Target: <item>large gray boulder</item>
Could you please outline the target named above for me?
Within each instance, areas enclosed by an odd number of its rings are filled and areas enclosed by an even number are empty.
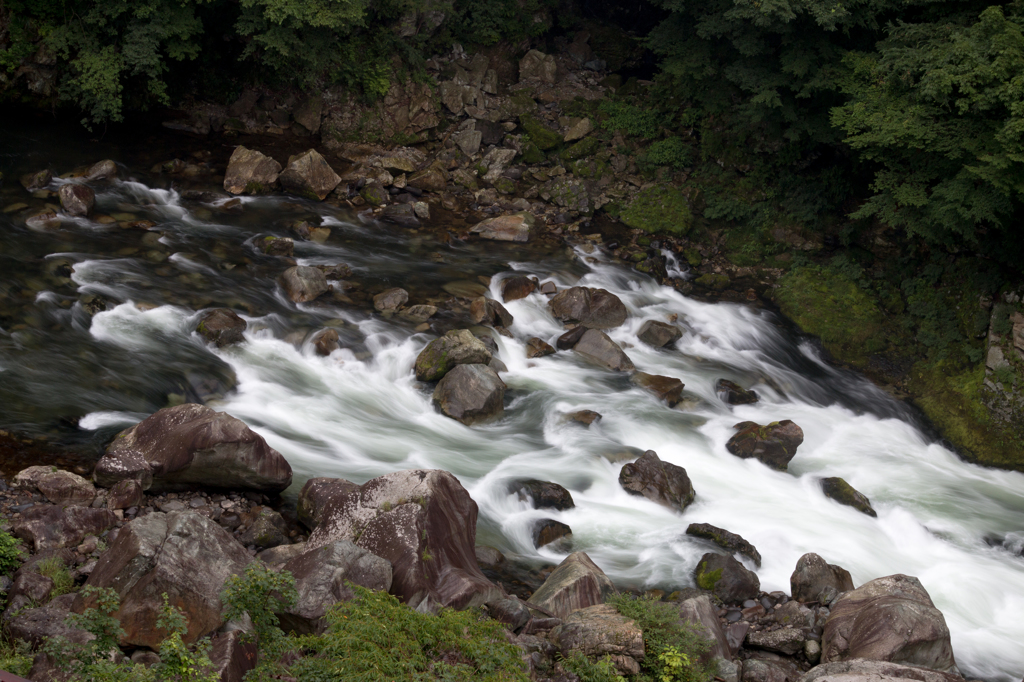
[[[420,352],[415,363],[416,378],[421,381],[438,381],[457,365],[468,364],[481,364],[486,365],[492,360],[492,353],[488,347],[467,329],[456,329],[447,332],[444,336],[433,340]]]
[[[603,571],[583,552],[575,552],[566,557],[529,599],[528,605],[537,606],[559,618],[563,619],[575,611],[598,604],[603,604],[607,597],[616,593],[615,587]]]
[[[95,195],[92,189],[84,185],[76,183],[69,183],[61,186],[58,192],[62,210],[69,215],[74,216],[86,216],[90,214],[95,204]]]
[[[23,511],[14,524],[12,530],[13,535],[32,545],[35,552],[51,549],[78,546],[86,536],[93,535],[98,536],[116,524],[117,518],[110,510],[78,506],[52,505],[35,505]]]
[[[240,420],[202,405],[189,403],[160,410],[141,422],[119,433],[94,468],[94,481],[104,487],[111,487],[121,480],[132,479],[139,481],[143,488],[154,492],[180,490],[201,487],[279,493],[290,485],[292,474],[291,467],[281,454],[269,446],[261,436],[251,430]]]
[[[33,466],[16,473],[11,483],[12,487],[39,491],[50,502],[60,505],[87,506],[91,504],[96,496],[96,490],[92,483],[79,475],[50,466]]]
[[[791,576],[791,595],[794,600],[805,603],[810,602],[817,602],[828,603],[839,594],[853,590],[854,586],[851,575],[848,571],[837,565],[828,564],[822,557],[814,553],[807,553],[800,557]]]
[[[760,591],[760,584],[756,574],[746,568],[730,555],[707,553],[702,556],[693,573],[696,584],[703,589],[710,590],[725,604],[738,604],[748,599],[755,599]]]
[[[392,473],[370,480],[354,491],[331,500],[321,515],[319,524],[310,536],[307,547],[315,549],[340,540],[346,540],[390,562],[393,568],[391,592],[413,606],[449,606],[460,609],[483,604],[501,597],[501,591],[481,574],[475,555],[475,541],[478,507],[454,476],[442,470],[410,470]]]
[[[224,189],[231,194],[260,194],[270,191],[277,182],[281,167],[277,161],[255,150],[250,150],[241,145],[236,147],[229,160],[223,184]]]
[[[842,661],[821,664],[814,667],[799,678],[799,682],[903,682],[907,681],[920,682],[962,682],[963,678],[959,675],[889,662],[860,659],[850,659]]]
[[[282,273],[280,280],[285,292],[292,301],[297,303],[311,301],[330,290],[330,286],[323,271],[317,268],[308,266],[293,266]]]
[[[115,614],[125,632],[121,645],[158,648],[165,634],[156,626],[163,610],[163,594],[167,595],[170,604],[183,611],[188,626],[183,640],[190,643],[214,631],[222,624],[220,595],[229,576],[242,573],[251,560],[244,547],[215,522],[199,514],[191,512],[156,512],[136,519],[122,528],[111,546],[99,559],[85,585],[101,588],[113,588],[120,596],[120,608]],[[80,614],[93,603],[80,593],[71,609]]]
[[[858,658],[917,666],[947,672],[955,671],[955,661],[950,640],[950,633],[942,614],[933,604],[926,590],[917,578],[898,574],[873,580],[843,595],[833,606],[822,635],[822,664]]]
[[[568,657],[574,652],[579,652],[590,658],[601,658],[609,655],[622,674],[637,675],[640,671],[639,661],[644,660],[645,650],[642,631],[635,621],[620,614],[614,606],[607,604],[598,604],[572,612],[552,633],[552,639],[557,641],[562,655]]]
[[[293,630],[301,634],[322,632],[325,626],[323,616],[330,605],[353,598],[354,594],[347,583],[379,591],[389,591],[392,585],[392,568],[390,562],[347,540],[338,540],[314,549],[310,549],[286,562],[281,568],[290,572],[293,576],[298,597],[294,606],[279,614],[282,627],[287,632]]]
[[[307,480],[300,491],[297,502],[296,511],[298,521],[310,530],[314,530],[319,523],[323,513],[331,501],[359,489],[359,485],[344,479],[323,477],[316,477]]]
[[[574,351],[581,355],[589,361],[614,371],[631,371],[635,368],[631,360],[613,340],[604,333],[596,329],[588,329],[573,347]]]
[[[619,479],[620,485],[629,493],[641,496],[671,509],[681,511],[693,502],[695,494],[693,487],[684,468],[671,463],[662,461],[653,450],[648,450],[634,462],[625,464],[620,472]]]
[[[625,306],[617,296],[603,289],[582,287],[572,287],[555,295],[548,303],[554,317],[564,322],[576,322],[591,329],[607,329],[617,327],[624,323],[628,313]]]
[[[734,427],[738,432],[727,442],[726,447],[729,452],[741,458],[755,458],[772,468],[785,471],[796,453],[798,447],[803,441],[803,433],[801,428],[790,420],[784,420],[763,426],[749,421],[738,423]]]
[[[483,364],[462,364],[449,371],[438,384],[432,396],[433,403],[446,415],[468,425],[492,419],[503,415],[505,384],[491,368]]]
[[[311,149],[303,153],[291,156],[288,160],[286,168],[278,175],[278,181],[286,189],[311,199],[322,200],[341,182],[341,177],[337,175],[323,156],[315,150]]]

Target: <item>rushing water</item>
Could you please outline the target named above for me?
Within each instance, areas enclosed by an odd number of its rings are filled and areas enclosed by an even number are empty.
[[[829,367],[810,344],[792,337],[773,315],[742,306],[696,302],[597,252],[568,255],[562,246],[439,241],[431,230],[411,231],[378,224],[337,208],[288,197],[246,199],[240,211],[212,203],[187,202],[163,179],[136,172],[137,179],[98,185],[98,213],[156,222],[152,230],[124,229],[79,218],[55,232],[30,232],[15,210],[0,217],[0,426],[98,442],[167,404],[169,394],[203,400],[244,420],[287,457],[296,474],[292,494],[310,476],[339,476],[360,482],[400,468],[443,468],[457,475],[480,506],[479,539],[526,560],[557,562],[564,555],[532,546],[530,529],[537,518],[554,518],[572,526],[574,547],[585,550],[619,584],[636,588],[684,586],[707,544],[683,535],[688,523],[705,522],[729,529],[755,544],[765,560],[758,573],[763,589],[789,591],[789,576],[800,554],[813,551],[850,570],[856,584],[896,572],[919,576],[949,625],[958,662],[966,674],[989,680],[1018,681],[1024,669],[1024,559],[985,543],[986,536],[1024,536],[1024,475],[968,465],[923,433],[912,412],[861,377]],[[416,355],[434,335],[416,332],[414,323],[331,298],[295,306],[283,295],[275,279],[285,265],[255,251],[257,235],[286,235],[290,220],[316,218],[333,231],[326,243],[295,242],[299,264],[348,263],[365,292],[400,285],[412,292],[410,304],[449,299],[443,285],[490,277],[490,296],[500,300],[500,280],[516,272],[565,285],[608,288],[625,302],[631,318],[610,333],[642,371],[681,378],[689,394],[682,409],[670,408],[618,375],[587,364],[571,352],[527,360],[525,341],[534,335],[551,342],[563,331],[540,292],[510,304],[513,338],[493,335],[507,369],[506,415],[496,423],[467,427],[437,413],[411,370]],[[616,480],[628,448],[653,449],[663,459],[685,467],[698,494],[682,515],[624,492]],[[786,474],[731,455],[724,449],[735,422],[788,419],[801,425],[806,437]],[[250,324],[244,345],[217,350],[192,333],[202,309],[224,305],[237,309]],[[506,491],[511,478],[549,479],[571,489],[577,508],[565,512],[537,511]],[[824,476],[841,476],[872,500],[877,520],[823,497],[818,480]],[[689,330],[672,350],[654,350],[635,336],[643,320],[674,317]],[[760,393],[757,405],[729,407],[714,395],[718,378],[730,378]],[[308,337],[326,324],[339,330],[343,348],[328,357],[316,356]],[[565,412],[593,409],[605,417],[589,428],[565,421]],[[8,183],[0,200],[43,205]],[[110,308],[91,316],[84,306],[97,295]]]

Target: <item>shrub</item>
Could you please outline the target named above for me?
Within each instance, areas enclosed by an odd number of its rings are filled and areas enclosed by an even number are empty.
[[[247,614],[252,621],[255,635],[261,650],[267,653],[278,652],[285,635],[279,626],[279,620],[276,613],[294,605],[297,599],[293,576],[287,571],[275,572],[268,569],[260,562],[253,562],[248,566],[243,574],[229,577],[225,584],[222,600],[226,607],[225,618],[229,620],[240,619]]]
[[[28,642],[9,640],[5,637],[0,639],[0,669],[26,678],[32,666],[32,658]]]
[[[20,539],[15,538],[5,531],[0,531],[0,574],[7,575],[17,569],[23,561],[23,545]]]
[[[641,159],[642,164],[654,166],[667,166],[677,170],[682,170],[693,165],[694,160],[693,147],[685,142],[682,138],[676,136],[655,142],[647,149],[646,153]]]
[[[613,131],[624,130],[627,135],[647,139],[654,139],[661,135],[663,124],[668,123],[663,116],[656,111],[621,102],[611,101],[601,101],[598,110],[603,117],[602,126],[607,130]]]
[[[679,618],[678,605],[646,597],[638,598],[631,595],[616,595],[609,600],[623,616],[633,619],[642,630],[645,648],[645,658],[641,665],[642,670],[661,682],[710,682],[717,670],[713,660],[706,664],[700,663],[701,656],[710,650],[711,642],[694,625]]]
[[[58,556],[52,556],[38,563],[36,567],[40,575],[50,578],[53,582],[53,587],[51,593],[51,597],[55,597],[72,592],[76,589],[73,576],[62,559]]]
[[[686,235],[692,227],[692,216],[687,198],[678,190],[671,187],[657,186],[641,191],[637,196],[620,215],[620,220],[628,226],[641,229],[650,233],[661,233],[679,235]]]
[[[589,659],[580,652],[575,651],[568,657],[562,659],[562,667],[580,677],[581,682],[625,682],[625,678],[618,674],[617,669],[609,655],[597,661],[593,661]]]
[[[165,680],[179,682],[219,682],[221,676],[215,671],[206,651],[191,652],[181,638],[187,631],[186,620],[182,611],[170,605],[166,593],[163,597],[164,604],[161,617],[157,622],[157,627],[170,633],[160,644],[160,651],[161,662],[155,668],[161,682]]]

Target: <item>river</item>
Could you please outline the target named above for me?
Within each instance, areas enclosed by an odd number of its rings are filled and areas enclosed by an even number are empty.
[[[531,562],[558,562],[564,555],[532,545],[530,529],[537,518],[553,518],[572,526],[574,548],[586,551],[620,586],[673,589],[691,584],[690,573],[708,545],[683,534],[690,522],[707,522],[742,535],[762,553],[761,589],[789,591],[789,577],[799,556],[813,551],[851,571],[855,584],[897,572],[919,577],[948,622],[958,663],[966,676],[1001,682],[1018,681],[1024,668],[1024,558],[985,542],[988,536],[1024,538],[1024,475],[970,465],[930,437],[915,412],[860,376],[827,365],[814,347],[770,313],[735,304],[698,302],[594,250],[548,242],[518,245],[439,239],[439,229],[411,230],[377,223],[349,210],[282,195],[244,199],[240,207],[181,199],[182,187],[215,188],[205,180],[177,184],[146,169],[175,152],[160,136],[134,139],[129,147],[51,131],[47,125],[11,123],[0,156],[5,178],[0,203],[43,207],[16,183],[17,174],[51,165],[59,172],[109,156],[123,163],[121,180],[97,185],[97,213],[155,223],[149,231],[76,218],[54,231],[32,232],[17,210],[0,216],[0,426],[62,441],[97,444],[173,400],[200,399],[245,421],[285,455],[296,473],[292,496],[309,476],[341,476],[358,482],[402,468],[441,468],[456,474],[480,506],[479,541]],[[489,278],[489,296],[500,300],[500,280],[517,272],[564,286],[580,285],[605,288],[620,297],[631,313],[625,325],[609,332],[642,371],[682,378],[689,398],[675,410],[630,384],[626,377],[590,365],[570,352],[527,360],[526,341],[535,335],[552,343],[563,330],[539,292],[505,305],[515,318],[510,338],[494,334],[509,391],[502,420],[469,428],[434,411],[429,387],[416,382],[411,365],[433,334],[398,316],[387,318],[329,296],[309,304],[291,304],[275,280],[285,266],[253,248],[256,236],[289,236],[290,221],[318,220],[332,232],[325,244],[295,241],[299,264],[348,264],[364,292],[399,285],[411,291],[410,305],[448,299],[444,286],[468,288]],[[682,515],[625,492],[617,482],[626,448],[650,449],[688,471],[697,499]],[[793,419],[806,435],[787,473],[732,456],[724,448],[736,422]],[[249,324],[245,344],[223,349],[208,347],[193,331],[202,309],[234,307]],[[519,476],[554,481],[570,489],[577,506],[566,512],[536,511],[507,492],[508,481]],[[879,518],[872,518],[825,498],[818,480],[839,475],[870,498]],[[689,330],[672,349],[656,350],[636,340],[643,320],[673,318]],[[727,377],[759,392],[760,403],[730,408],[714,394],[717,379]],[[308,338],[326,325],[338,330],[343,348],[326,357],[317,356]],[[593,409],[604,417],[589,428],[565,421],[565,412]],[[107,309],[90,316],[82,301],[106,303]]]

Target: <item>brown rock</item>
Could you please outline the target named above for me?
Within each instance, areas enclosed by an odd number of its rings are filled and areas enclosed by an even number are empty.
[[[638,371],[630,376],[630,382],[639,387],[646,389],[665,402],[670,406],[674,406],[681,401],[684,385],[682,381],[677,378],[650,374]]]
[[[105,159],[94,164],[85,172],[85,178],[89,181],[95,181],[112,179],[118,177],[118,170],[117,165],[113,160]]]
[[[107,497],[107,508],[111,510],[120,509],[128,509],[134,506],[139,506],[143,503],[144,497],[144,492],[140,483],[133,479],[126,479],[116,483],[108,492]]]
[[[693,502],[695,494],[693,487],[684,469],[671,463],[662,461],[653,450],[648,450],[635,462],[624,465],[619,476],[620,485],[629,493],[642,496],[669,508],[681,511]]]
[[[724,631],[716,613],[717,609],[712,605],[710,597],[706,594],[681,601],[679,608],[681,619],[697,626],[711,643],[711,647],[702,657],[702,662],[718,657],[728,660],[732,657],[732,652]]]
[[[756,392],[745,389],[733,382],[725,379],[719,379],[716,385],[716,391],[721,398],[727,403],[731,405],[739,405],[750,404],[758,402],[759,398]]]
[[[602,332],[596,329],[588,329],[572,349],[594,363],[614,371],[631,371],[635,369],[633,363],[617,344]]]
[[[443,170],[435,166],[415,173],[408,179],[407,185],[424,191],[443,192],[447,187],[447,177]]]
[[[746,568],[730,555],[707,553],[702,556],[693,574],[696,584],[703,589],[710,589],[724,604],[738,604],[748,599],[755,599],[760,591],[760,584],[756,574]]]
[[[117,518],[110,510],[76,506],[37,505],[24,511],[12,528],[13,535],[31,544],[36,552],[43,550],[78,546],[87,535],[99,535],[117,522]]]
[[[317,333],[313,340],[313,344],[317,354],[321,356],[329,356],[331,353],[339,348],[339,337],[338,332],[334,329],[324,329]]]
[[[854,589],[851,574],[846,570],[836,565],[829,564],[819,555],[812,553],[808,553],[801,556],[791,577],[791,591],[793,600],[801,602],[831,601],[823,598],[823,594],[834,596]]]
[[[548,303],[554,317],[564,322],[576,322],[591,329],[607,329],[617,327],[624,323],[628,313],[625,306],[617,296],[603,289],[580,287],[571,287],[555,295]]]
[[[637,335],[639,340],[649,345],[660,348],[673,343],[682,337],[682,332],[678,327],[669,324],[654,320],[648,320],[643,323]]]
[[[956,674],[940,672],[919,667],[879,661],[860,659],[827,663],[816,666],[799,678],[799,682],[962,682],[963,678]]]
[[[447,372],[438,384],[432,396],[433,402],[443,413],[468,425],[498,417],[503,413],[505,384],[491,368],[483,364],[462,364]]]
[[[34,466],[23,470],[15,475],[11,483],[12,487],[39,491],[50,502],[61,505],[89,506],[96,497],[96,491],[91,482],[73,473],[58,469],[52,466]]]
[[[74,216],[86,216],[91,213],[95,203],[95,195],[92,189],[84,185],[75,183],[68,183],[61,186],[58,192],[61,204],[62,210],[69,215]]]
[[[255,150],[248,149],[243,146],[237,146],[230,157],[223,185],[224,189],[231,194],[259,194],[267,192],[277,183],[278,176],[281,171],[281,165],[271,158]]]
[[[556,342],[556,346],[558,350],[568,350],[574,348],[581,338],[589,329],[581,324],[560,335]]]
[[[256,641],[245,641],[244,633],[238,630],[233,630],[228,632],[216,634],[211,640],[212,644],[209,655],[215,673],[219,676],[219,682],[243,682],[245,675],[256,667],[258,660],[258,650]]]
[[[284,188],[311,199],[323,200],[341,182],[341,178],[337,175],[323,156],[315,150],[311,149],[303,153],[291,156],[288,160],[287,167],[278,175],[278,180]]]
[[[298,303],[312,301],[329,290],[330,286],[327,282],[326,275],[318,268],[307,266],[295,266],[286,270],[281,276],[281,283],[288,297],[294,302]]]
[[[508,302],[518,300],[527,297],[536,289],[536,283],[531,279],[525,276],[517,275],[502,281],[501,286],[502,298],[504,302]]]
[[[299,493],[296,510],[298,521],[310,530],[314,530],[319,523],[324,510],[335,500],[359,489],[358,485],[344,479],[336,478],[317,477],[308,479]]]
[[[562,511],[573,508],[575,504],[570,492],[561,485],[551,482],[534,479],[519,479],[509,482],[508,491],[518,495],[520,500],[531,500],[535,509],[548,508]]]
[[[788,419],[762,426],[753,422],[742,422],[733,426],[738,432],[727,442],[726,447],[729,452],[744,459],[753,457],[775,469],[785,471],[789,463],[795,455],[798,447],[803,441],[803,433],[799,426]]]
[[[219,347],[244,342],[244,332],[247,328],[247,322],[231,310],[224,308],[219,308],[205,313],[197,326],[196,331],[208,341],[214,343]]]
[[[572,533],[571,529],[567,524],[551,519],[540,519],[534,523],[532,533],[534,546],[538,548],[542,547],[560,540],[566,539],[571,542]]]
[[[263,507],[252,521],[248,528],[238,537],[238,541],[245,546],[254,546],[259,550],[289,544],[287,524],[280,513]]]
[[[538,606],[560,618],[564,619],[577,610],[598,604],[602,604],[608,596],[616,593],[614,586],[601,569],[583,552],[575,552],[566,557],[534,593],[527,603]]]
[[[789,626],[777,629],[754,631],[747,636],[746,641],[748,646],[766,650],[789,656],[794,655],[803,650],[806,637],[801,630]]]
[[[603,418],[600,413],[590,410],[579,410],[566,415],[566,419],[588,426]]]
[[[567,657],[577,651],[592,659],[610,656],[621,673],[631,675],[640,674],[639,662],[644,659],[645,651],[642,631],[635,621],[620,614],[613,605],[599,604],[572,612],[550,635],[558,644],[562,655]]]
[[[554,354],[556,351],[550,344],[537,337],[531,337],[527,342],[527,358],[536,358]]]
[[[285,257],[294,257],[294,240],[290,238],[282,238],[270,236],[257,240],[256,244],[260,251],[270,256]]]
[[[373,300],[375,309],[380,312],[395,312],[408,301],[409,297],[408,292],[401,288],[391,288],[374,296]]]
[[[470,318],[476,324],[483,324],[506,327],[510,327],[513,323],[514,317],[506,310],[502,304],[494,300],[481,296],[474,299],[470,306]]]
[[[485,239],[502,241],[523,242],[529,241],[531,230],[536,222],[532,213],[522,212],[486,219],[479,223],[470,230],[471,234],[476,234]]]
[[[52,173],[48,170],[42,170],[34,173],[29,173],[21,176],[20,181],[23,187],[30,192],[35,192],[49,185],[53,178]]]
[[[865,514],[872,517],[877,517],[877,513],[872,507],[868,498],[854,488],[841,477],[829,477],[821,480],[821,487],[826,496],[844,505],[852,507]]]

